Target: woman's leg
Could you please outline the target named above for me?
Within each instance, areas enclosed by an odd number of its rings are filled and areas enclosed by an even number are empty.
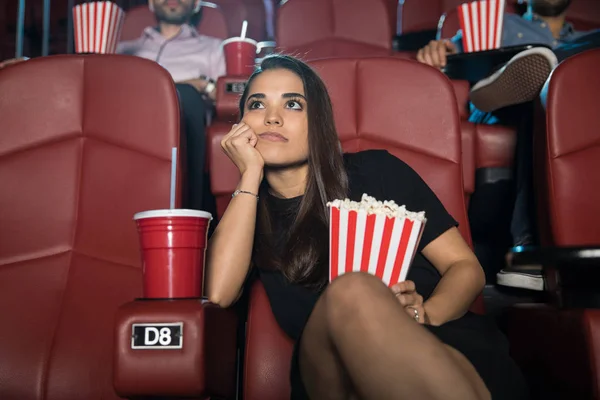
[[[473,367],[461,353],[445,345],[407,315],[389,288],[377,278],[366,274],[356,273],[342,276],[330,285],[316,305],[303,332],[299,355],[300,370],[304,384],[312,399],[346,399],[355,394],[358,398],[383,400],[388,399],[489,399],[490,395],[485,385]]]

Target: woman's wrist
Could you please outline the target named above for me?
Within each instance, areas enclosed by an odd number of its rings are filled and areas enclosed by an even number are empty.
[[[446,322],[448,321],[443,321],[437,314],[436,316],[435,306],[431,304],[429,300],[423,304],[423,307],[425,311],[425,324],[433,326],[439,326]]]
[[[236,190],[245,191],[258,194],[258,190],[262,179],[262,169],[254,168],[249,168],[242,173],[239,183]]]

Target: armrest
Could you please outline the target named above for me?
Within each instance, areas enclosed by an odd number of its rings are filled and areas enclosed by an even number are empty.
[[[232,124],[237,122],[239,118],[239,102],[241,95],[245,89],[247,78],[247,76],[221,76],[217,82],[217,93],[215,105],[218,119]]]
[[[512,263],[515,268],[522,266],[535,264],[545,266],[551,266],[561,270],[567,268],[576,268],[579,270],[597,269],[600,265],[600,247],[531,247],[519,246],[512,251],[513,257]]]
[[[435,29],[431,30],[421,31],[407,33],[394,36],[392,43],[392,48],[396,51],[417,51],[426,45],[432,40],[436,40],[437,30]]]
[[[462,80],[466,80],[472,83],[478,82],[488,76],[495,71],[497,67],[507,62],[518,53],[533,47],[547,47],[542,45],[521,45],[517,46],[511,46],[493,50],[448,55],[447,60],[447,64],[443,71],[450,79]]]
[[[116,393],[121,397],[132,398],[149,396],[182,397],[210,397],[231,399],[235,397],[236,383],[237,339],[237,317],[234,310],[222,308],[205,300],[196,299],[150,300],[143,299],[128,303],[120,307],[116,314],[113,382]]]
[[[561,308],[600,308],[600,247],[517,247],[512,253],[512,264],[507,271],[526,272],[533,265],[542,266],[545,279],[546,289],[552,296],[555,303]]]

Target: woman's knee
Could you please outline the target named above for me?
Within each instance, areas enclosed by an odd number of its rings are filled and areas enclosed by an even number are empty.
[[[330,322],[342,321],[346,321],[349,316],[355,317],[359,315],[364,311],[368,315],[373,309],[373,302],[382,296],[391,295],[391,291],[380,279],[369,274],[356,272],[343,275],[335,279],[329,286],[324,295],[328,318]]]

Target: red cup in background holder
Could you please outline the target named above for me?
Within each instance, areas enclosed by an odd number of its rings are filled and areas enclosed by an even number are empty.
[[[222,42],[226,63],[227,76],[249,76],[254,72],[258,47],[258,43],[254,40],[248,38],[232,37]]]
[[[134,219],[137,224],[140,240],[143,268],[143,294],[145,298],[202,298],[203,288],[204,266],[208,229],[212,217],[210,213],[196,210],[176,209],[146,211],[135,214]]]

